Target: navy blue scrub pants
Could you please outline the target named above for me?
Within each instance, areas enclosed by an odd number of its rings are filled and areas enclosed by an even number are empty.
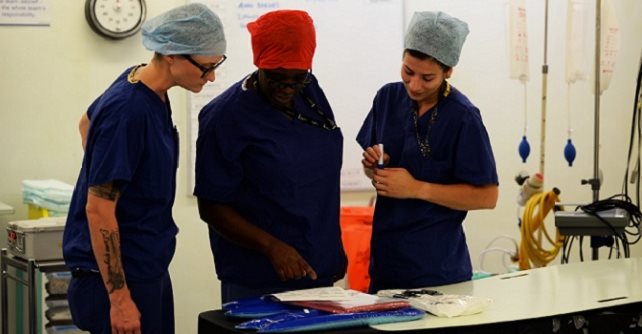
[[[94,334],[111,334],[110,309],[109,299],[99,272],[71,278],[67,294],[70,310],[74,324],[81,329]],[[158,279],[134,282],[127,282],[131,295],[141,314],[141,328],[143,334],[175,334],[173,295],[171,280],[168,271],[163,276]]]

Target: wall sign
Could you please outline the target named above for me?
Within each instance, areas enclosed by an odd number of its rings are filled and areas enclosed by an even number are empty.
[[[15,25],[46,26],[50,26],[50,15],[48,3],[48,0],[0,0],[0,25]]]

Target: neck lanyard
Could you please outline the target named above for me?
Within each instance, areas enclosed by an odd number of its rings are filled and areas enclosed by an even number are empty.
[[[414,123],[416,138],[419,149],[423,157],[428,158],[432,157],[432,152],[430,142],[430,136],[433,125],[436,122],[438,114],[438,109],[439,101],[432,110],[431,113],[430,118],[428,122],[427,129],[423,139],[423,141],[420,137],[418,125],[418,110],[419,109],[415,108],[412,114]]]
[[[306,116],[300,112],[296,112],[290,109],[278,109],[279,111],[284,113],[291,118],[299,120],[306,124],[322,128],[326,130],[333,130],[337,128],[336,122],[326,115],[315,102],[302,92],[299,93],[306,102],[310,108],[316,112],[324,121],[320,121]]]
[[[306,124],[322,128],[326,130],[334,130],[338,128],[335,121],[325,114],[317,104],[301,90],[299,94],[307,104],[309,108],[315,111],[324,121],[320,121],[309,117],[300,112],[296,112],[289,108],[285,108],[285,109],[273,107],[278,111],[284,114],[291,119],[296,119]],[[267,100],[261,91],[258,84],[256,72],[252,74],[253,78],[253,84],[254,88],[261,97]]]
[[[414,108],[412,113],[417,143],[421,154],[425,158],[430,158],[432,155],[432,149],[430,143],[430,136],[432,128],[434,124],[437,120],[439,107],[439,103],[441,102],[441,96],[446,97],[450,94],[451,88],[449,83],[445,80],[445,85],[442,90],[438,96],[437,102],[433,108],[428,111],[431,113],[430,118],[428,121],[427,128],[423,139],[420,138],[419,128],[418,123],[419,116],[418,115],[418,108]]]

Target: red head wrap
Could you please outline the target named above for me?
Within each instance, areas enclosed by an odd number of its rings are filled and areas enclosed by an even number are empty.
[[[316,36],[312,18],[305,11],[297,10],[276,10],[263,15],[253,22],[247,23],[247,28],[251,35],[254,63],[258,68],[267,69],[283,68],[288,69],[303,69],[308,70],[312,68],[312,61],[316,45]]]

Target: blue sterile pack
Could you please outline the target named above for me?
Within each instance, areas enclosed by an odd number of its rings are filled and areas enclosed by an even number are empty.
[[[345,328],[407,321],[416,320],[424,317],[426,312],[410,307],[396,310],[361,312],[349,313],[329,313],[321,311],[304,309],[297,311],[277,314],[252,320],[240,324],[235,328],[255,330],[259,333],[288,332],[299,332]]]
[[[238,329],[251,330],[259,330],[262,328],[278,322],[291,321],[304,318],[316,317],[321,315],[325,315],[330,314],[323,311],[307,309],[300,309],[287,312],[275,314],[258,318],[243,322],[234,327]]]

